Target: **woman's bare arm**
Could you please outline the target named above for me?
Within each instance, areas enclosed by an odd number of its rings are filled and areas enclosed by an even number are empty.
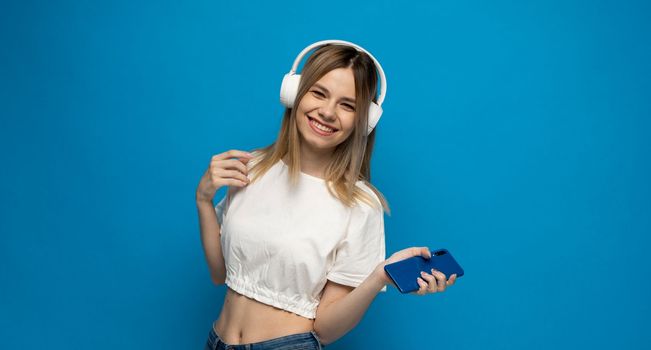
[[[212,280],[215,284],[220,285],[225,283],[226,274],[225,265],[220,239],[220,228],[215,210],[213,206],[212,201],[208,202],[207,201],[197,200],[197,204],[199,219],[201,239],[204,251]]]
[[[354,288],[328,281],[319,304],[315,321],[314,328],[321,341],[326,345],[331,343],[340,338],[355,327],[359,322],[376,296],[384,286],[389,285],[395,286],[384,270],[385,265],[419,255],[428,259],[432,257],[428,247],[410,247],[397,252],[376,267],[374,271],[358,286]],[[453,274],[448,281],[445,275],[438,271],[432,271],[433,275],[426,272],[418,283],[420,287],[418,291],[411,293],[421,295],[445,291],[446,287],[455,283],[457,274]]]
[[[217,214],[213,205],[213,199],[217,190],[224,186],[245,187],[251,181],[247,178],[248,170],[246,165],[253,155],[249,153],[237,150],[231,150],[212,157],[208,168],[202,177],[196,191],[196,202],[198,210],[202,244],[213,282],[218,285],[225,283],[226,273],[225,265],[220,238],[221,229],[217,219]]]
[[[354,328],[359,322],[376,296],[386,284],[377,271],[370,275],[362,284],[355,288],[327,281],[327,283],[318,308],[314,326],[315,331],[324,345],[330,344],[344,335]]]

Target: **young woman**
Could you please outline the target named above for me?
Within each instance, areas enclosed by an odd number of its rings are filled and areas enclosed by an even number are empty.
[[[217,286],[225,283],[228,287],[221,313],[210,331],[206,349],[270,349],[287,348],[318,349],[333,342],[355,327],[377,294],[393,283],[383,270],[384,265],[418,255],[430,258],[428,247],[414,247],[401,250],[385,260],[383,214],[389,208],[383,196],[370,182],[370,162],[375,136],[375,125],[381,113],[376,98],[377,74],[382,78],[381,105],[386,89],[382,68],[367,51],[352,43],[340,41],[322,41],[309,46],[299,55],[289,76],[293,75],[302,56],[312,48],[317,48],[307,61],[300,76],[286,77],[281,88],[281,101],[287,106],[278,139],[269,146],[251,153],[233,150],[213,156],[208,169],[201,179],[196,192],[202,242],[212,279]],[[433,270],[422,273],[418,294],[441,292],[456,280],[455,274],[447,280],[443,273]],[[213,196],[221,186],[229,186],[226,196],[213,208]]]

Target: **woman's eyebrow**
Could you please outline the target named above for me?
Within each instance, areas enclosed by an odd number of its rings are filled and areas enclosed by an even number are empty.
[[[329,90],[322,85],[318,83],[315,83],[314,86],[325,91],[325,92],[329,94],[330,93]],[[353,98],[347,97],[343,97],[340,99],[344,100],[349,101],[353,103],[354,103],[357,101]]]

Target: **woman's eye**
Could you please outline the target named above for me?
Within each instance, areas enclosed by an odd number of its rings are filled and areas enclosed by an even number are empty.
[[[354,111],[355,110],[354,107],[348,104],[344,104],[345,107],[351,111]]]
[[[317,91],[312,91],[313,94],[315,94],[320,97],[324,96],[321,92]]]

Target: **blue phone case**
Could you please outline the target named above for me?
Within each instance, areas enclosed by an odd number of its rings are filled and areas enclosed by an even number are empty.
[[[457,274],[457,278],[464,275],[464,271],[447,249],[438,249],[431,252],[432,256],[430,259],[426,259],[421,256],[417,256],[413,257],[387,265],[383,268],[396,285],[401,293],[410,293],[418,290],[419,286],[416,278],[421,277],[419,272],[424,271],[430,274],[432,268],[442,272],[448,278],[453,274]]]

